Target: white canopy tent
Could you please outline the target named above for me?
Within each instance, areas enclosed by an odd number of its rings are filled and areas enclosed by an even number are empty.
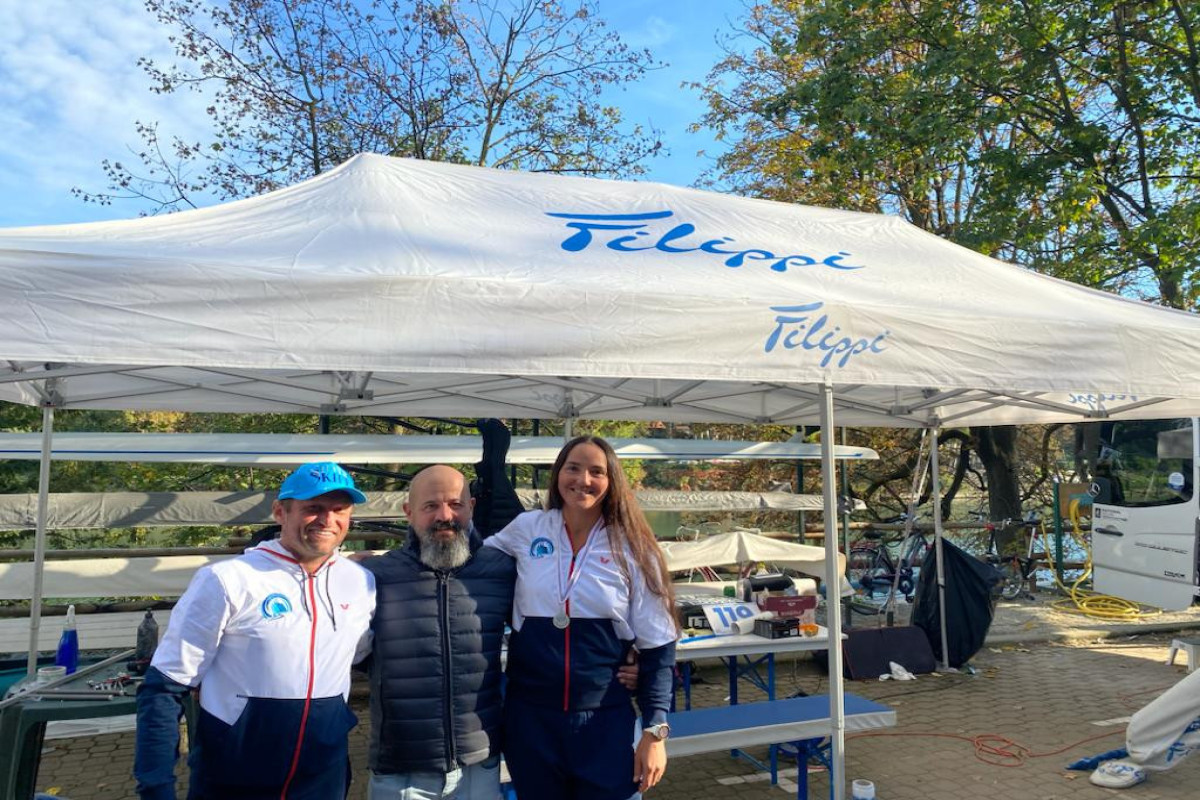
[[[0,347],[0,399],[59,407],[368,414],[814,423],[822,383],[837,384],[838,421],[847,425],[993,424],[1127,416],[1171,416],[1194,412],[1200,344],[1196,316],[1107,295],[988,259],[888,217],[781,204],[660,185],[517,173],[364,155],[312,180],[256,198],[174,215],[124,221],[0,230],[0,286],[9,302]]]
[[[822,424],[822,443],[832,445],[835,406],[839,425],[942,426],[1200,414],[1200,319],[1047,278],[958,247],[893,218],[767,202],[654,184],[536,175],[363,155],[311,180],[261,197],[181,214],[125,221],[0,231],[0,288],[8,302],[0,349],[0,399],[43,405],[47,455],[55,407],[450,416],[484,416]],[[834,797],[844,795],[841,662],[837,647],[830,649]],[[833,459],[827,448],[823,462],[826,530],[836,530]],[[836,581],[836,535],[826,536],[828,581]],[[839,630],[838,607],[830,604],[829,627]]]
[[[746,530],[733,530],[693,540],[664,543],[662,547],[669,571],[675,572],[711,566],[738,565],[750,562],[764,562],[780,568],[788,568],[821,578],[824,565],[824,548],[783,541]],[[845,557],[839,557],[839,575],[844,573]]]

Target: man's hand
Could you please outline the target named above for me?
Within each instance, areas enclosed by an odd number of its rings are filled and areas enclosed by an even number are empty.
[[[664,742],[652,734],[644,732],[636,748],[633,780],[639,784],[639,792],[645,792],[656,785],[663,778],[667,761],[667,756]]]
[[[617,674],[618,682],[625,688],[630,691],[636,690],[638,683],[638,677],[639,671],[637,663],[637,649],[631,648],[626,657],[625,662],[618,669]]]

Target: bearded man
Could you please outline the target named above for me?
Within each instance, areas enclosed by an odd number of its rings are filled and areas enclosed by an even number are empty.
[[[461,800],[494,800],[499,794],[500,727],[502,715],[501,650],[504,627],[510,615],[516,574],[514,560],[494,548],[484,548],[471,523],[474,502],[463,474],[440,464],[423,470],[412,479],[404,509],[411,528],[406,546],[362,563],[375,577],[374,651],[369,669],[372,725],[369,761],[371,772],[368,800],[408,800],[418,798],[457,798]]]

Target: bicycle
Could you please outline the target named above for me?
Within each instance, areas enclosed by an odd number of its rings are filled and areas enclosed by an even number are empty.
[[[885,533],[871,529],[864,530],[863,539],[851,548],[847,559],[846,578],[856,590],[861,590],[873,603],[877,593],[882,593],[885,602],[894,590],[911,602],[915,590],[918,573],[930,550],[930,544],[923,533],[915,527],[906,536],[887,538]],[[891,551],[893,545],[898,545],[899,558],[894,557]]]
[[[1034,551],[1039,532],[1044,539],[1045,534],[1042,520],[1032,516],[1025,520],[1005,520],[998,525],[990,521],[984,524],[989,536],[984,560],[999,570],[1004,578],[999,587],[999,597],[1008,600],[1016,599],[1026,592],[1030,580],[1037,570],[1043,555]],[[1014,547],[1020,535],[1024,535],[1024,548]]]

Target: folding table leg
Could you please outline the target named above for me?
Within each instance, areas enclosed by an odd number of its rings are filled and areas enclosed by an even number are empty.
[[[684,700],[684,710],[691,710],[692,670],[692,662],[681,662],[679,667],[680,683],[683,692]]]

